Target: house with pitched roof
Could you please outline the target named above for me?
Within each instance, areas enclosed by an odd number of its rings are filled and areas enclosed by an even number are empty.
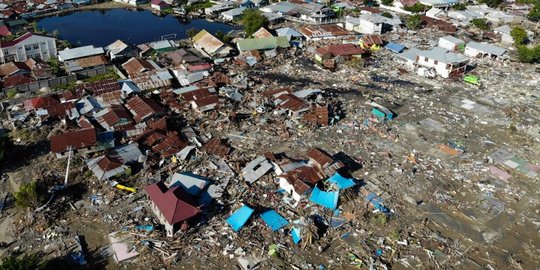
[[[209,57],[222,57],[227,56],[231,52],[232,48],[226,45],[221,41],[217,38],[205,30],[202,30],[192,38],[193,43],[195,48],[204,56]]]
[[[139,123],[148,119],[159,116],[163,115],[165,111],[163,107],[153,100],[149,98],[145,97],[138,96],[134,96],[126,102],[126,108],[131,112],[136,123]]]
[[[31,58],[37,59],[48,60],[56,57],[57,51],[55,38],[47,36],[34,34],[34,33],[29,32],[11,41],[0,42],[0,63],[5,63],[13,61],[23,62]]]
[[[117,175],[125,173],[130,167],[130,164],[137,162],[142,153],[138,147],[138,144],[134,143],[115,148],[104,155],[93,158],[86,160],[86,163],[88,167],[94,174],[98,180],[107,180]]]
[[[150,201],[150,207],[156,216],[160,223],[164,225],[166,233],[168,237],[173,237],[175,232],[179,230],[187,230],[189,226],[189,222],[195,218],[201,211],[196,205],[195,201],[191,195],[185,191],[180,186],[168,187],[162,182],[149,185],[144,188],[144,189]]]
[[[469,61],[469,58],[465,56],[451,52],[446,49],[440,47],[436,47],[428,51],[419,51],[416,60],[416,64],[421,67],[429,68],[433,68],[437,74],[444,78],[447,78],[453,75],[463,74]]]

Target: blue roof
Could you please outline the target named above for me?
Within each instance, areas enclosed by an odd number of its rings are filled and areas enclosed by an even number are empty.
[[[400,44],[396,43],[389,42],[385,47],[387,49],[395,53],[401,53],[405,48],[405,46]]]
[[[339,188],[340,189],[344,189],[349,188],[355,185],[355,183],[353,179],[343,177],[343,176],[338,173],[335,173],[335,174],[327,180],[330,182],[336,184]]]
[[[300,230],[299,228],[293,227],[291,231],[291,235],[295,244],[297,244],[301,241]]]
[[[275,231],[279,229],[288,224],[288,221],[280,215],[280,214],[273,210],[269,210],[261,214],[261,217],[266,224],[273,230],[271,231]]]
[[[244,225],[251,216],[253,214],[254,210],[251,208],[247,206],[242,206],[241,208],[236,211],[227,219],[227,223],[232,227],[235,232],[239,231]]]
[[[309,200],[315,203],[320,205],[331,209],[335,209],[337,206],[339,195],[339,191],[329,192],[322,191],[317,187],[315,187],[311,194],[310,198]]]

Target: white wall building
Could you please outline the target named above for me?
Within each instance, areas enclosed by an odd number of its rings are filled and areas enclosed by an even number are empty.
[[[20,37],[10,41],[0,43],[0,60],[1,64],[13,61],[23,62],[31,58],[46,60],[56,57],[57,51],[55,38],[46,36],[38,35],[28,32]]]
[[[419,51],[417,59],[417,65],[423,67],[427,68],[431,68],[435,70],[437,74],[444,78],[450,77],[451,73],[458,72],[464,72],[464,71],[469,60],[468,58],[462,55],[457,54],[450,52],[446,49],[440,47],[436,47],[428,51]]]
[[[464,48],[466,42],[460,39],[459,39],[452,36],[445,36],[440,38],[439,39],[438,46],[445,49],[452,51],[457,51],[461,49],[459,48]]]

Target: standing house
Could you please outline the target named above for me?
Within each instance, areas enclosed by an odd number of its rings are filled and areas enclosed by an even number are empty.
[[[151,99],[145,97],[135,96],[127,101],[126,104],[127,109],[131,112],[136,123],[139,123],[146,120],[151,118],[160,116],[164,114],[164,110],[161,106]]]
[[[240,8],[236,8],[225,11],[221,13],[221,17],[225,20],[228,21],[232,21],[238,19],[242,16],[243,11],[247,9],[247,7],[238,7]]]
[[[223,57],[228,55],[232,49],[232,48],[226,45],[221,41],[217,38],[205,30],[202,30],[192,38],[195,47],[203,56],[210,57],[216,56],[219,57]]]
[[[319,63],[328,68],[335,68],[336,64],[349,60],[353,58],[361,58],[365,51],[361,48],[353,44],[334,44],[319,48],[315,51],[315,60]]]
[[[51,146],[51,151],[56,154],[57,157],[63,157],[70,147],[75,150],[83,153],[92,152],[92,151],[97,143],[96,129],[92,128],[87,128],[78,130],[68,131],[57,135],[51,136],[50,140]]]
[[[137,162],[142,153],[139,149],[137,143],[133,144],[130,144],[116,148],[105,155],[90,159],[87,160],[86,163],[89,168],[99,180],[106,180],[117,175],[125,173],[129,168],[129,164]]]
[[[201,212],[199,208],[195,206],[195,202],[191,195],[186,192],[179,186],[169,188],[162,182],[157,183],[143,187],[150,200],[150,207],[160,222],[164,226],[168,237],[172,237],[177,230],[186,230],[189,226],[189,222]]]
[[[465,49],[464,54],[470,57],[481,57],[500,58],[504,56],[506,52],[506,49],[496,46],[490,44],[484,43],[475,42],[471,41],[466,45]]]
[[[401,24],[401,20],[398,18],[389,18],[382,16],[378,14],[362,14],[359,18],[351,17],[347,17],[345,20],[345,29],[356,32],[364,34],[382,34],[388,31],[392,30],[393,27],[397,27]]]
[[[465,46],[465,41],[462,40],[449,35],[439,38],[438,46],[445,49],[452,51],[463,51]]]
[[[151,8],[158,11],[162,11],[170,7],[170,5],[164,1],[160,0],[152,0],[150,4],[151,4]]]
[[[48,60],[55,57],[57,53],[56,44],[56,39],[48,36],[38,35],[29,32],[11,41],[0,42],[0,63],[5,63],[13,61],[23,62],[31,58],[36,59]]]
[[[92,45],[88,45],[90,46],[86,46],[74,48],[67,48],[63,50],[58,52],[58,60],[64,62],[93,56],[104,55],[105,51],[100,47],[95,47]]]
[[[136,47],[127,44],[120,40],[116,40],[116,41],[112,43],[105,47],[105,51],[106,51],[111,60],[118,59],[126,58],[135,57],[138,55],[138,51]]]
[[[237,42],[238,51],[243,52],[255,50],[269,50],[279,48],[288,48],[290,45],[287,37],[276,37],[272,36],[270,37],[258,38],[246,39],[242,39]]]
[[[464,73],[469,59],[466,57],[452,52],[440,47],[436,47],[428,51],[420,51],[417,56],[417,61],[416,62],[418,66],[429,68],[433,68],[437,74],[444,78],[447,78],[455,74],[455,75]]]

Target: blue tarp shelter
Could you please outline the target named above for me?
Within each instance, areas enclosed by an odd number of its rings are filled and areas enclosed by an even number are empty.
[[[387,49],[395,53],[401,53],[405,48],[405,46],[397,43],[390,42],[384,47]]]
[[[331,209],[335,209],[337,207],[339,195],[339,191],[330,192],[326,192],[321,190],[317,187],[315,187],[312,192],[309,200],[317,204]]]
[[[287,220],[280,215],[280,214],[273,210],[268,210],[260,215],[263,220],[272,230],[273,231],[275,231],[289,224]]]
[[[338,189],[344,189],[349,188],[355,185],[355,183],[353,179],[343,177],[343,176],[338,173],[335,173],[333,176],[328,179],[329,182],[335,184],[340,188]]]
[[[242,206],[241,208],[236,211],[227,219],[227,223],[232,227],[235,232],[239,231],[244,225],[248,220],[250,218],[254,211],[255,210],[247,206]]]

